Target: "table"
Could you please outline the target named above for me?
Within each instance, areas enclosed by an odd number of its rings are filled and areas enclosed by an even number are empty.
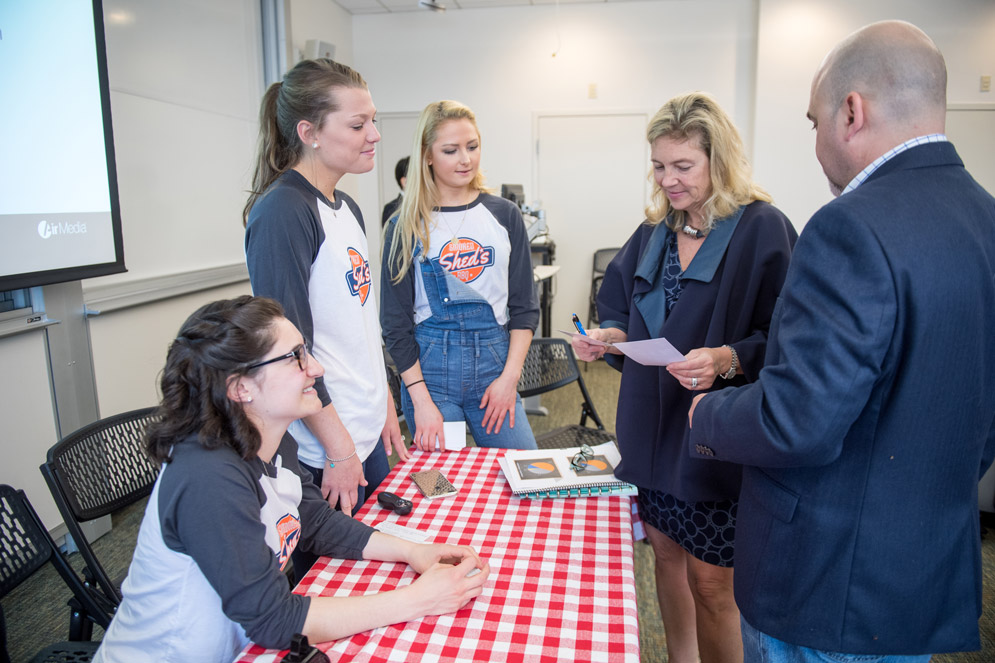
[[[364,632],[345,639],[317,645],[334,661],[434,661],[478,663],[493,661],[639,663],[639,650],[630,497],[607,497],[532,500],[513,497],[496,460],[505,449],[468,448],[459,452],[429,453],[414,451],[411,459],[394,467],[380,488],[414,501],[413,513],[402,517],[380,507],[373,496],[356,515],[362,521],[373,526],[386,521],[435,533],[429,541],[473,545],[492,568],[482,594],[457,613],[429,617]],[[295,590],[298,594],[343,596],[381,592],[409,584],[417,575],[405,564],[320,558]],[[428,468],[438,468],[460,491],[455,497],[426,500],[407,475]],[[250,645],[236,661],[243,663],[267,663],[280,660],[285,653]]]

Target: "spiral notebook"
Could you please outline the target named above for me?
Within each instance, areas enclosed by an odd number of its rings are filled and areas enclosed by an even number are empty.
[[[620,455],[617,447],[612,441],[591,448],[594,454],[584,460],[583,469],[574,469],[570,462],[580,451],[580,447],[534,450],[510,450],[499,459],[499,464],[514,494],[520,497],[539,498],[582,497],[606,495],[634,495],[638,492],[634,485],[621,481],[613,473],[620,461]]]

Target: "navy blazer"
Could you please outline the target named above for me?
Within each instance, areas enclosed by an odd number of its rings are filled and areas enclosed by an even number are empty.
[[[713,389],[754,379],[761,368],[771,315],[787,271],[797,232],[780,210],[765,202],[754,202],[715,225],[684,272],[685,286],[669,317],[665,315],[665,295],[658,281],[666,238],[672,232],[664,225],[642,224],[608,266],[598,297],[601,327],[617,327],[627,332],[629,341],[665,337],[683,354],[696,348],[729,344],[737,350],[744,373],[729,382],[717,377]],[[685,501],[707,501],[735,499],[740,491],[741,466],[730,463],[713,463],[690,457],[684,450],[688,412],[694,392],[686,390],[665,368],[641,365],[617,355],[605,355],[609,363],[622,371],[615,430],[622,456],[616,475],[640,487],[664,491]]]
[[[757,629],[790,643],[831,651],[876,654],[922,654],[979,649],[977,620],[982,610],[977,485],[995,450],[995,200],[970,177],[950,142],[916,146],[886,162],[863,185],[820,208],[801,234],[773,321],[765,364],[756,383],[707,395],[697,406],[687,452],[696,458],[705,454],[750,466],[744,469],[735,546],[735,594],[744,618]]]

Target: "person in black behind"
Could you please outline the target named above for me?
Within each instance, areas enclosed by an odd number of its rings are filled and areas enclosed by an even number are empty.
[[[382,214],[382,226],[386,225],[387,221],[398,211],[402,200],[407,178],[406,176],[410,157],[406,156],[399,160],[395,167],[395,178],[401,191],[397,197],[387,203],[384,207]]]

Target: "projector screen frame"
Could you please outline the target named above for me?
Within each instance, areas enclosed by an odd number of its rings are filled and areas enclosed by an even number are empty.
[[[61,283],[126,272],[124,256],[123,237],[114,145],[103,11],[102,0],[90,0],[93,23],[94,44],[96,53],[97,74],[99,82],[108,187],[108,191],[115,260],[99,263],[83,264],[58,268],[4,275],[0,274],[0,291],[6,291]]]

